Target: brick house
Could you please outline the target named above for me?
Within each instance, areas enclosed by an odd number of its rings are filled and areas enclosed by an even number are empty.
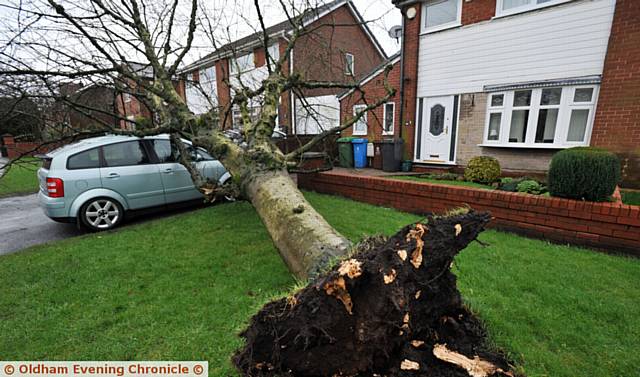
[[[126,90],[121,90],[116,97],[116,111],[120,118],[119,125],[121,129],[131,129],[135,127],[132,121],[144,119],[151,125],[155,123],[155,118],[143,99],[143,94],[138,87],[137,83],[127,78],[119,78],[116,86],[122,88],[126,88]],[[140,63],[130,62],[129,66],[138,76],[150,83],[154,77],[153,67]],[[173,80],[173,85],[177,90],[179,95],[184,96],[184,83],[179,80]]]
[[[414,166],[462,168],[474,156],[485,155],[497,157],[504,170],[528,174],[545,173],[553,155],[559,150],[577,146],[592,146],[606,148],[618,154],[623,162],[624,186],[640,187],[640,1],[634,0],[391,0],[403,14],[403,32],[399,90],[403,93],[398,118],[403,129],[398,135],[405,139],[406,157],[414,161]]]
[[[392,88],[400,88],[400,53],[392,56],[361,79],[360,84],[362,91],[349,90],[337,96],[340,102],[341,120],[345,122],[363,108],[378,101],[386,96],[386,91],[384,87],[385,73],[385,68],[391,64],[392,67],[385,79]],[[400,111],[401,107],[399,102],[401,94],[398,92],[383,105],[367,113],[352,127],[343,131],[342,136],[359,136],[364,137],[371,141],[378,141],[384,138],[401,138],[403,129],[399,127]]]
[[[351,0],[337,0],[310,11],[303,22],[306,29],[314,32],[300,36],[289,56],[285,71],[298,73],[308,80],[316,80],[342,82],[354,82],[386,59],[386,54],[355,7]],[[213,108],[218,109],[220,121],[225,128],[239,127],[240,114],[239,109],[230,107],[233,89],[242,85],[252,88],[258,87],[268,74],[267,55],[263,46],[263,32],[261,31],[220,47],[212,53],[184,68],[180,72],[184,86],[184,94],[189,107],[195,114],[202,114]],[[317,89],[313,90],[301,90],[297,95],[290,92],[283,93],[278,112],[278,125],[280,130],[289,134],[311,135],[339,124],[339,104],[336,96],[342,89]],[[293,29],[289,20],[266,28],[271,42],[267,51],[274,61],[286,52],[287,40]],[[260,102],[250,103],[250,109],[256,116],[260,108]]]

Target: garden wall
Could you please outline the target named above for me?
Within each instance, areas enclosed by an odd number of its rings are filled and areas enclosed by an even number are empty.
[[[45,153],[57,146],[52,145],[44,146],[37,142],[25,141],[17,141],[12,135],[2,135],[0,138],[0,155],[3,157],[7,157],[11,159],[19,157],[24,154],[33,155]]]
[[[373,177],[354,176],[334,171],[320,173],[298,175],[298,184],[300,188],[323,193],[338,195],[360,201],[419,214],[442,213],[457,207],[468,205],[477,210],[488,211],[494,216],[491,227],[562,243],[568,243],[598,248],[611,252],[622,252],[640,256],[640,207],[613,203],[595,203],[499,191],[476,189],[465,187],[432,184]]]

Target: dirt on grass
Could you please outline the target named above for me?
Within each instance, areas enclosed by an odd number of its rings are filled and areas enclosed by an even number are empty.
[[[269,303],[253,317],[249,326],[241,335],[247,342],[232,360],[244,376],[430,376],[455,377],[514,376],[513,369],[505,356],[488,345],[486,332],[481,322],[464,306],[456,284],[456,277],[450,270],[455,256],[478,236],[490,219],[490,214],[473,212],[428,220],[408,226],[389,239],[377,238],[361,243],[353,255],[291,296]]]

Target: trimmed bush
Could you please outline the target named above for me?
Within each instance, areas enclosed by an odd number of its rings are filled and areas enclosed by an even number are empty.
[[[563,150],[557,153],[551,161],[548,178],[548,189],[552,196],[581,200],[596,201],[606,201],[613,193],[621,178],[621,167],[619,158],[614,154],[602,149],[587,147],[580,147]]]
[[[484,184],[490,184],[497,181],[500,176],[501,172],[500,164],[495,158],[487,156],[479,156],[471,159],[466,167],[464,175],[466,180]]]

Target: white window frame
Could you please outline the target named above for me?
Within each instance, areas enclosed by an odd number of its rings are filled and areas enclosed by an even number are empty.
[[[345,53],[345,74],[351,76],[355,76],[355,57],[353,54],[349,53]]]
[[[456,20],[446,23],[435,26],[429,27],[426,26],[426,22],[427,18],[426,16],[428,4],[432,4],[448,0],[428,0],[422,4],[421,11],[421,34],[425,34],[439,31],[451,28],[458,27],[462,25],[461,21],[462,9],[462,0],[458,0],[457,9],[457,16]]]
[[[231,74],[235,74],[247,72],[255,69],[255,60],[253,52],[249,53],[230,58],[229,60],[230,72]],[[247,65],[243,67],[238,67],[238,60],[242,59],[247,59]],[[239,72],[238,73],[238,68],[241,68]]]
[[[561,86],[562,92],[560,105],[540,105],[542,90],[560,87],[560,86],[517,89],[506,91],[488,93],[482,146],[493,147],[519,148],[562,149],[580,146],[588,146],[590,142],[600,86],[596,84]],[[540,109],[559,108],[553,143],[535,142]],[[509,142],[512,113],[516,110],[530,109],[526,133],[524,142]],[[572,110],[589,110],[584,140],[580,141],[567,141]],[[513,107],[514,92],[522,90],[532,90],[531,105],[527,107]],[[501,119],[498,140],[489,140],[489,132],[490,116],[495,113],[501,113]],[[590,102],[574,102],[575,90],[585,88],[593,89],[592,97]],[[504,95],[503,106],[491,106],[491,98],[496,95]]]
[[[574,0],[553,0],[543,3],[538,4],[536,0],[531,0],[534,2],[531,4],[513,8],[508,10],[503,10],[504,0],[497,0],[496,5],[496,17],[501,17],[531,11],[537,9],[544,8],[572,1]]]
[[[124,93],[123,94],[123,101],[124,103],[128,103],[131,102],[132,98],[131,94],[126,92]]]
[[[265,53],[265,57],[268,61],[268,57],[267,59],[266,56],[268,54],[272,61],[271,63],[271,67],[274,68],[280,57],[280,46],[279,42],[272,44],[268,49],[266,55]]]
[[[368,135],[368,121],[367,112],[365,112],[358,122],[354,123],[352,127],[353,127],[353,130],[352,135],[357,136],[363,136]],[[365,105],[354,105],[353,108],[353,115],[354,117],[360,112],[367,108],[367,106]],[[364,131],[359,131],[356,126],[363,121],[364,127]]]
[[[498,144],[503,135],[503,127],[505,120],[505,107],[507,96],[505,92],[495,92],[493,93],[489,93],[487,103],[487,107],[486,126],[484,132],[484,136],[483,140],[487,143],[494,143]],[[498,130],[498,140],[489,140],[489,128],[491,116],[493,114],[501,114],[500,120],[500,124]],[[498,96],[503,95],[503,101],[501,106],[492,106],[492,96]]]
[[[384,104],[383,109],[383,118],[382,131],[382,135],[394,135],[395,129],[395,102],[388,102]],[[393,107],[391,114],[392,119],[391,126],[390,130],[388,131],[385,130],[386,125],[387,113],[387,105],[392,105]]]

